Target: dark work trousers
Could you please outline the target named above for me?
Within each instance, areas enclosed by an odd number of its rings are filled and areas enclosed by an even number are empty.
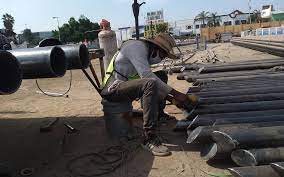
[[[148,78],[143,78],[145,79],[140,79],[122,82],[110,92],[106,92],[104,91],[102,92],[102,96],[106,99],[111,102],[118,102],[129,101],[131,102],[138,99],[142,99],[143,100],[142,105],[143,103],[143,122],[144,120],[143,127],[144,129],[146,134],[149,134],[154,133],[155,129],[157,125],[157,121],[159,109],[159,107],[163,109],[165,108],[165,101],[162,102],[164,103],[158,103],[160,102],[158,96],[157,82],[156,79]],[[167,80],[167,75],[164,71],[160,72],[154,73],[160,76],[163,80]]]

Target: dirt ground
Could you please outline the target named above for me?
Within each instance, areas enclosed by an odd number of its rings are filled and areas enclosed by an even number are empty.
[[[0,151],[0,171],[9,171],[16,177],[20,176],[20,170],[27,168],[35,169],[32,176],[39,177],[75,177],[79,176],[67,169],[68,165],[73,159],[83,155],[101,152],[109,147],[116,145],[116,142],[108,137],[105,128],[100,97],[95,90],[80,71],[72,71],[72,88],[67,97],[55,98],[42,95],[37,88],[34,80],[25,80],[18,92],[12,95],[0,97],[1,106],[0,109],[0,138],[1,142]],[[227,173],[225,169],[234,165],[230,161],[218,162],[206,162],[200,159],[199,152],[199,145],[187,145],[185,142],[187,137],[185,133],[178,133],[171,131],[175,125],[176,121],[171,121],[160,127],[160,134],[173,152],[171,156],[167,157],[153,157],[152,155],[140,148],[132,154],[132,158],[124,163],[118,169],[111,173],[103,176],[140,177],[173,177],[177,176],[196,177],[205,177],[220,173]],[[278,58],[267,54],[234,46],[230,44],[213,44],[208,47],[216,53],[217,57],[228,62],[241,60],[266,59],[271,59]],[[68,72],[63,78],[39,80],[40,87],[48,92],[64,92],[68,87],[70,73]],[[96,163],[92,163],[91,159],[85,160],[79,159],[77,166],[71,168],[82,173],[89,174],[96,173]],[[184,81],[176,81],[176,75],[171,75],[169,84],[179,91],[186,92],[191,85]],[[48,133],[40,133],[40,125],[56,118],[60,118],[59,123],[55,126],[53,131]],[[172,115],[179,119],[183,118],[182,112],[174,106],[169,106],[165,109]],[[64,125],[67,122],[80,131],[71,135]],[[205,51],[200,51],[188,62],[193,62],[205,55]],[[192,50],[192,47],[182,47],[182,51]],[[139,109],[139,103],[134,103],[135,107]],[[92,63],[98,68],[97,60]],[[137,120],[138,124],[141,128],[141,120]]]

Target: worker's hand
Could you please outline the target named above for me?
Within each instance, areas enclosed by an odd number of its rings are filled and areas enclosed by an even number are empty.
[[[172,96],[173,94],[173,98],[172,102],[179,108],[182,108],[187,109],[188,107],[192,107],[198,104],[199,98],[197,96],[193,95],[187,95],[182,93],[175,90],[174,89],[171,93]]]

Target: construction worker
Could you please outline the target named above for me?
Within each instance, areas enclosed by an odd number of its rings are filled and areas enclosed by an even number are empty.
[[[143,125],[145,137],[143,143],[143,147],[148,150],[154,155],[159,156],[165,156],[170,155],[169,149],[165,146],[162,143],[155,133],[155,129],[157,125],[158,115],[159,103],[162,103],[161,109],[164,109],[164,100],[174,101],[178,107],[183,107],[192,103],[194,99],[190,100],[188,96],[174,89],[161,80],[160,78],[151,71],[150,65],[159,63],[160,62],[167,57],[174,59],[178,58],[173,54],[173,48],[176,44],[173,38],[168,34],[160,34],[154,39],[130,40],[124,43],[119,51],[115,55],[110,63],[103,83],[104,87],[102,93],[103,98],[111,102],[118,102],[127,101],[131,102],[138,99],[142,99],[143,117]],[[164,77],[163,81],[167,80],[167,76],[161,72],[158,75]]]

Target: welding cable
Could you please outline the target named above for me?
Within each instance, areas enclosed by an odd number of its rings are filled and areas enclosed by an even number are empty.
[[[55,93],[44,91],[43,90],[39,85],[38,80],[36,80],[36,83],[37,87],[44,95],[52,97],[63,97],[69,93],[72,87],[72,83],[73,77],[71,69],[70,71],[70,76],[68,89],[63,93]]]

